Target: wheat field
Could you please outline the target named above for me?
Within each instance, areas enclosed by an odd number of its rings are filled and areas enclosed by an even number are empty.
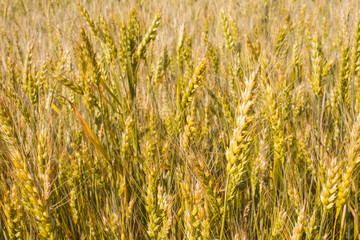
[[[360,2],[356,0],[228,0],[167,0],[161,1],[119,0],[0,0],[0,240],[17,239],[130,239],[234,239],[238,240],[267,239],[360,239],[360,179],[359,175],[360,147]]]

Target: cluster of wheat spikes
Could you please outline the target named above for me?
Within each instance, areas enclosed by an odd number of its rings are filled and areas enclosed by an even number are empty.
[[[356,0],[286,0],[218,1],[196,0],[147,1],[91,0],[84,1],[36,0],[2,0],[0,4],[0,240],[15,239],[240,239],[360,239],[360,47],[360,2]]]

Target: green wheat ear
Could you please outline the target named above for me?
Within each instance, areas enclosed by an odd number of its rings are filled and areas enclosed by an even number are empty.
[[[188,87],[183,95],[181,105],[181,106],[184,110],[187,106],[191,105],[190,104],[194,99],[196,90],[200,87],[201,84],[205,73],[206,67],[207,59],[203,59],[198,65],[196,68],[194,73],[189,83]]]
[[[159,25],[160,25],[161,19],[161,12],[157,12],[153,21],[151,25],[143,38],[140,43],[138,47],[136,52],[136,56],[139,58],[144,58],[145,56],[145,54],[146,48],[150,41],[154,40],[156,37]]]

